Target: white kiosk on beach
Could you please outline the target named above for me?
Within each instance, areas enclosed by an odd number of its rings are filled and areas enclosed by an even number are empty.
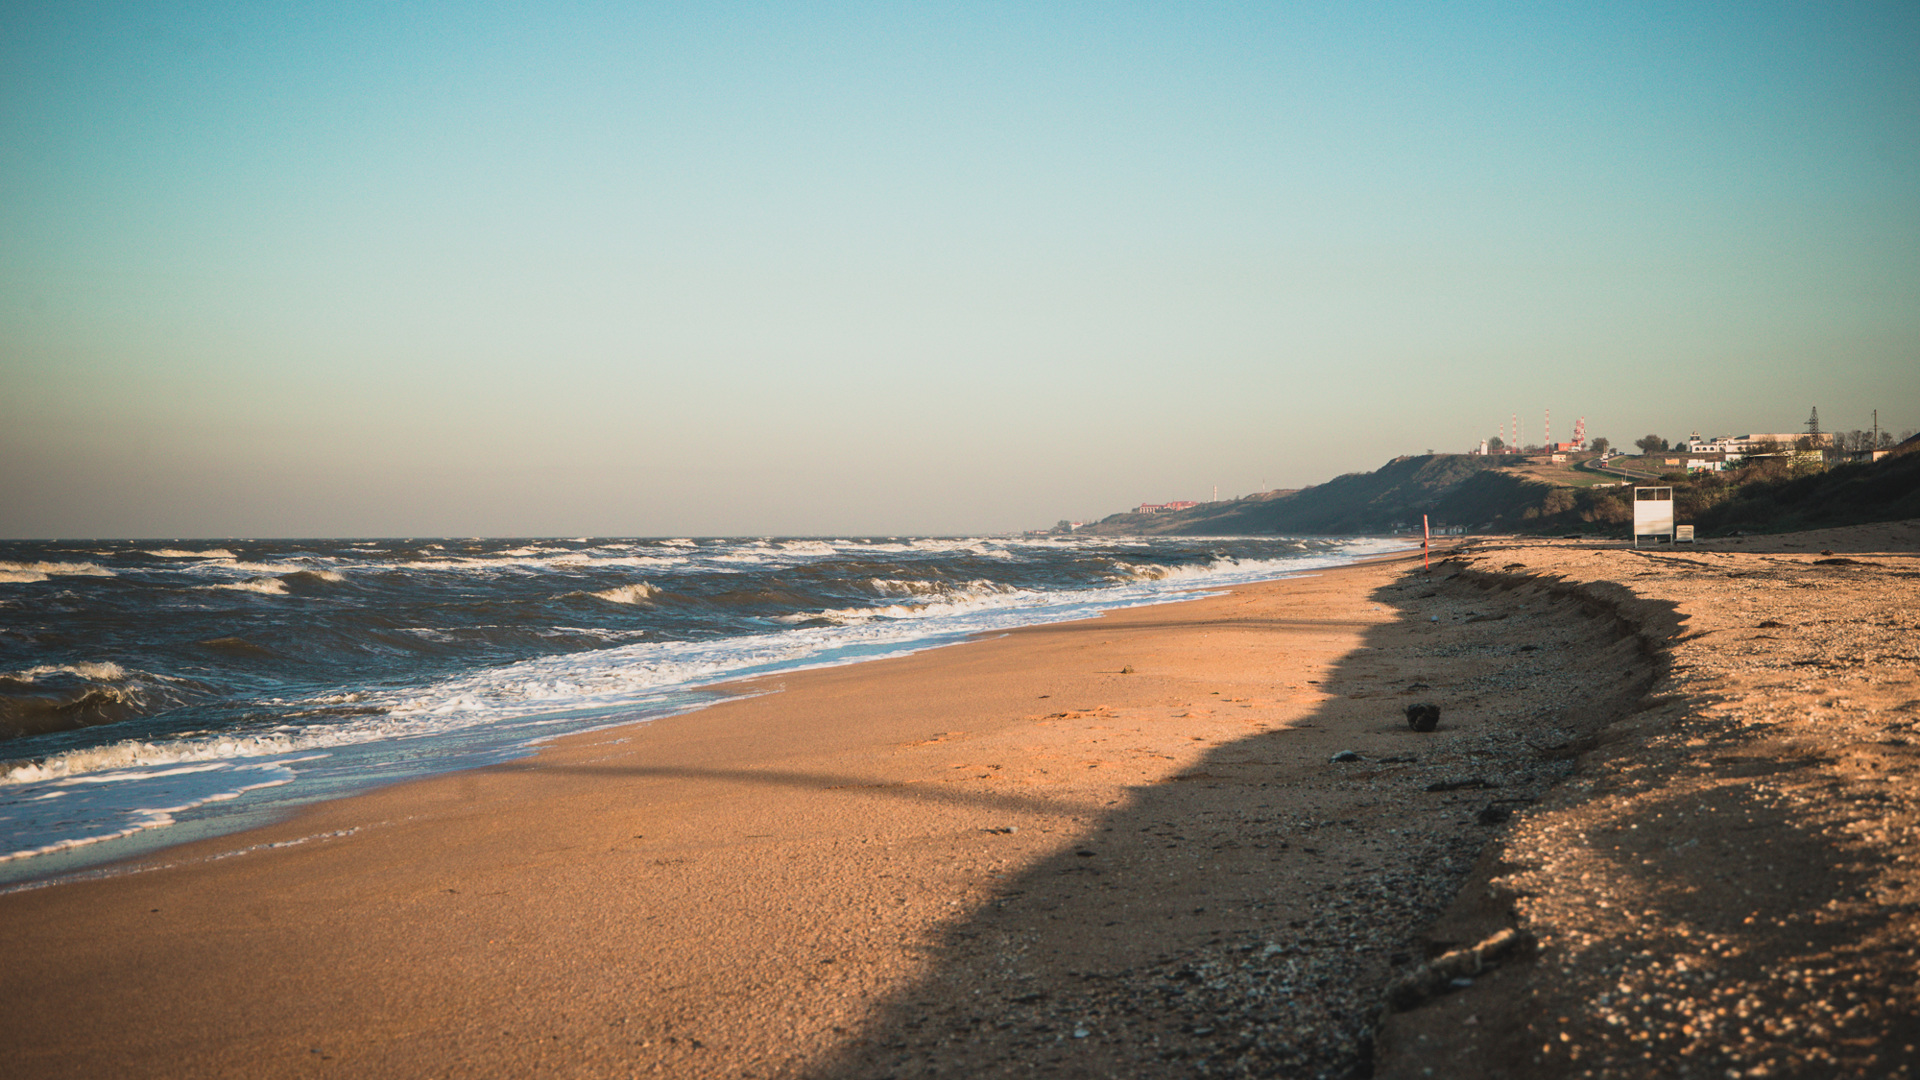
[[[1672,544],[1675,532],[1673,489],[1669,486],[1656,487],[1634,487],[1634,516],[1633,527],[1635,548],[1643,536],[1658,538],[1663,537]]]

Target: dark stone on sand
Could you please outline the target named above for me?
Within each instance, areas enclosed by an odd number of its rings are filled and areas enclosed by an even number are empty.
[[[1496,783],[1482,778],[1474,777],[1432,783],[1426,787],[1426,792],[1446,792],[1467,789],[1490,789],[1498,787]]]
[[[1354,751],[1341,751],[1332,756],[1330,760],[1333,763],[1345,763],[1358,762],[1364,759]]]
[[[1429,703],[1415,703],[1406,707],[1405,713],[1409,727],[1416,732],[1430,732],[1436,729],[1440,714],[1440,706]]]
[[[1475,819],[1479,824],[1488,826],[1501,824],[1511,819],[1513,813],[1511,809],[1497,805],[1489,805],[1478,812]]]

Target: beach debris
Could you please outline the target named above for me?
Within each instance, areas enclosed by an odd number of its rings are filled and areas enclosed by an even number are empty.
[[[1343,750],[1333,755],[1330,760],[1331,763],[1344,763],[1359,762],[1364,760],[1362,756],[1355,752],[1348,750]]]
[[[1014,826],[1003,826],[999,827],[989,827],[982,830],[988,833],[1010,835],[1018,832],[1018,827]]]
[[[1433,732],[1437,726],[1440,714],[1440,707],[1435,704],[1422,702],[1408,705],[1404,711],[1409,727],[1416,732]]]
[[[1527,941],[1526,937],[1516,929],[1508,928],[1495,933],[1472,947],[1454,950],[1396,979],[1388,988],[1388,1002],[1393,1011],[1407,1011],[1434,997],[1453,989],[1472,985],[1471,979]]]
[[[1125,665],[1120,671],[1121,674],[1134,674],[1134,668],[1130,665]]]

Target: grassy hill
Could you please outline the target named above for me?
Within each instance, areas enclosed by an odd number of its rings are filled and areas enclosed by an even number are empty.
[[[1468,455],[1429,455],[1397,458],[1373,472],[1346,474],[1320,485],[1289,492],[1272,492],[1165,514],[1115,514],[1080,530],[1097,535],[1187,535],[1366,534],[1418,528],[1425,513],[1436,527],[1461,526],[1473,531],[1625,535],[1632,518],[1630,489],[1566,467]],[[1669,476],[1657,482],[1674,486],[1676,519],[1708,537],[1733,532],[1771,532],[1920,517],[1920,440],[1878,462],[1841,464],[1824,469],[1782,459],[1755,459],[1730,472]]]
[[[1420,524],[1420,514],[1473,514],[1473,508],[1500,502],[1502,493],[1549,486],[1506,474],[1498,458],[1448,454],[1397,458],[1371,473],[1351,473],[1299,491],[1268,493],[1228,502],[1208,503],[1188,510],[1154,514],[1121,513],[1084,527],[1081,532],[1110,535],[1170,534],[1185,535],[1336,534],[1379,533]],[[1469,524],[1467,517],[1446,518],[1450,524]],[[1461,494],[1460,489],[1470,481],[1478,481]]]

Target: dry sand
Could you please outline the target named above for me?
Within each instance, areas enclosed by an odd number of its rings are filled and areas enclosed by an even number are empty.
[[[1849,1060],[1888,1063],[1913,1015],[1911,987],[1888,983],[1893,964],[1912,965],[1911,800],[1892,773],[1916,714],[1912,529],[1845,565],[1726,548],[1647,555],[1575,544],[1474,545],[1429,576],[1404,558],[746,687],[760,693],[679,718],[569,738],[524,763],[416,782],[316,807],[279,826],[168,850],[110,877],[0,896],[0,1074],[23,1076],[1014,1076],[1353,1075],[1378,1065],[1390,1075],[1569,1075],[1572,1048],[1624,1076],[1766,1063],[1808,1076],[1811,1032],[1878,978],[1879,1000],[1846,1022]],[[1727,1028],[1685,1056],[1672,1009],[1721,1000],[1674,970],[1678,956],[1755,987],[1761,1006],[1800,1025],[1752,1059],[1729,1057]],[[1383,1013],[1387,985],[1433,956],[1514,926],[1535,940],[1454,993]],[[1695,923],[1671,896],[1713,892],[1715,876],[1740,890],[1790,880],[1728,925]],[[1401,711],[1415,700],[1443,705],[1439,731],[1410,732]],[[1820,956],[1784,943],[1820,919]],[[1757,831],[1779,871],[1740,858]],[[1763,606],[1793,627],[1750,632]],[[1787,961],[1802,982],[1757,985]],[[1692,797],[1718,809],[1681,821]]]
[[[1920,824],[1920,521],[1638,551],[1573,544],[1482,544],[1441,572],[1493,599],[1549,578],[1561,590],[1619,604],[1656,648],[1661,674],[1640,707],[1601,731],[1576,774],[1491,849],[1430,944],[1470,942],[1514,926],[1537,942],[1531,957],[1489,971],[1468,990],[1389,1019],[1380,1041],[1380,1075],[1395,1077],[1912,1076],[1920,1065]]]

